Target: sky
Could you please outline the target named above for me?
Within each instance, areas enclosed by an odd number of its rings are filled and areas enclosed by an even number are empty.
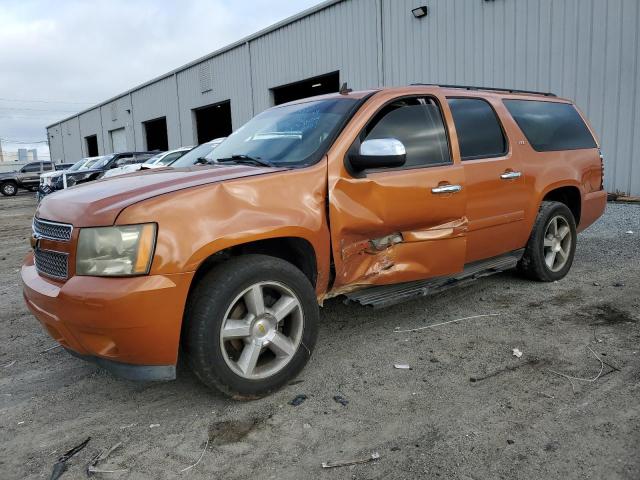
[[[317,0],[184,0],[0,0],[0,136],[4,153],[14,152],[19,148],[38,148],[40,158],[49,156],[46,143],[35,143],[46,139],[46,126],[109,98],[321,2]]]

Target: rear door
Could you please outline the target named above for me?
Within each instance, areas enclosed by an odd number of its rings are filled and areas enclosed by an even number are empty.
[[[453,117],[459,151],[466,181],[467,199],[466,213],[469,223],[467,237],[467,250],[465,263],[490,258],[521,248],[529,237],[524,224],[526,200],[527,196],[521,158],[514,151],[508,141],[508,136],[496,111],[504,108],[500,102],[491,103],[488,99],[464,96],[462,97],[448,97],[447,102]]]
[[[381,92],[367,102],[329,152],[329,210],[333,255],[336,276],[333,287],[334,292],[345,291],[358,285],[390,284],[455,273],[463,269],[465,256],[466,198],[464,171],[461,165],[453,160],[449,145],[449,133],[441,106],[443,99],[435,95],[409,95],[398,97],[388,92]],[[358,151],[361,141],[379,138],[395,138],[403,143],[407,152],[407,161],[403,167],[380,169],[354,173],[345,162],[350,152]],[[446,190],[459,190],[452,193]]]

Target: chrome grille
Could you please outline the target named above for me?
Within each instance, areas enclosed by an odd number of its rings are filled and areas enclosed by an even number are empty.
[[[43,238],[60,241],[70,241],[73,229],[72,225],[53,222],[34,218],[33,223],[33,231],[36,236]]]
[[[68,254],[46,250],[42,250],[36,249],[34,252],[35,263],[37,271],[41,274],[58,279],[66,279],[68,275]]]

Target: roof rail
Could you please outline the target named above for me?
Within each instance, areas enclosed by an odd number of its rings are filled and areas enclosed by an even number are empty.
[[[435,86],[443,88],[453,88],[469,90],[481,90],[502,92],[511,93],[518,93],[540,95],[550,97],[556,97],[557,95],[553,93],[549,92],[543,92],[527,90],[490,87],[471,86],[463,85],[435,84],[419,83],[412,83],[411,86]]]

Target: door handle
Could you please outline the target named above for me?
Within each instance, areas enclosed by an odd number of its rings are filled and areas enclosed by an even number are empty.
[[[505,180],[516,179],[522,177],[522,173],[518,171],[507,171],[500,175],[501,179]]]
[[[459,185],[455,185],[447,184],[448,185],[443,185],[436,187],[431,190],[433,194],[441,194],[456,193],[461,191],[463,186]]]

